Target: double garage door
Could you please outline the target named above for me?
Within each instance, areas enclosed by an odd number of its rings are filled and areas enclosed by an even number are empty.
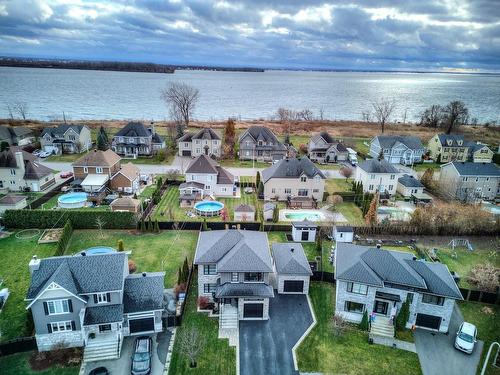
[[[302,280],[285,280],[284,283],[283,288],[283,292],[286,293],[303,293],[304,291],[304,281]]]
[[[129,324],[130,334],[139,334],[149,332],[154,332],[154,317],[147,317],[149,318],[131,319],[129,320]]]
[[[243,317],[246,318],[263,318],[264,307],[264,303],[245,303],[243,309]]]
[[[418,313],[416,319],[415,325],[421,327],[423,327],[431,329],[439,330],[441,322],[441,317]]]

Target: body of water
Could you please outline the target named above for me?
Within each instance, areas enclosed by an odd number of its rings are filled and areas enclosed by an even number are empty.
[[[470,109],[471,117],[476,117],[480,122],[491,121],[500,122],[500,76],[448,74],[330,72],[267,71],[262,73],[195,71],[178,71],[174,74],[22,68],[0,67],[0,117],[8,118],[7,103],[27,102],[29,118],[44,120],[62,119],[63,110],[68,119],[153,119],[160,120],[168,118],[168,112],[160,97],[161,90],[171,81],[182,81],[200,89],[200,99],[194,114],[195,119],[206,120],[224,119],[231,116],[243,119],[267,119],[273,116],[279,106],[296,110],[311,109],[317,117],[322,110],[324,119],[340,119],[361,120],[363,111],[371,110],[371,102],[382,97],[395,99],[397,106],[392,119],[402,121],[406,112],[407,121],[415,121],[423,109],[433,104],[445,104],[452,100],[463,100]]]

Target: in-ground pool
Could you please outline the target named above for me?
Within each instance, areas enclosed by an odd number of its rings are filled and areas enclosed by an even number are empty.
[[[285,211],[283,215],[285,220],[294,221],[302,221],[306,220],[311,221],[320,221],[324,219],[324,215],[321,212],[317,211],[312,211],[303,210],[299,211]]]
[[[83,192],[72,192],[63,195],[58,198],[58,205],[59,207],[68,209],[75,208],[80,208],[86,206],[87,202],[87,193]]]
[[[378,220],[381,221],[385,219],[392,221],[410,221],[413,210],[408,207],[394,207],[382,206],[377,209]]]
[[[206,217],[219,216],[221,211],[224,207],[224,204],[220,202],[214,201],[203,201],[199,202],[194,205],[194,209],[197,215]]]
[[[99,255],[113,253],[117,251],[114,248],[105,246],[95,246],[97,247],[92,247],[87,249],[83,251],[76,255],[83,255],[84,252],[85,254],[86,255]]]

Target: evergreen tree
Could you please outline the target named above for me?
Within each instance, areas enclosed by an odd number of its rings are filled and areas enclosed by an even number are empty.
[[[187,258],[185,258],[183,265],[183,273],[184,277],[183,281],[186,283],[189,277],[189,266]]]
[[[409,318],[410,311],[409,310],[409,302],[408,297],[403,303],[400,310],[398,315],[397,316],[395,322],[395,326],[396,330],[401,331],[405,329],[406,328],[406,324]]]
[[[159,177],[158,177],[156,182],[157,184],[157,189],[159,190],[161,187],[163,183],[163,180],[161,176]]]
[[[9,143],[5,141],[1,141],[0,144],[0,152],[2,152],[9,149]]]
[[[368,314],[366,310],[365,310],[363,314],[363,316],[361,321],[358,326],[359,329],[363,331],[368,331],[369,326],[368,325]]]
[[[378,156],[378,160],[380,161],[384,159],[384,155],[383,150],[382,148]]]
[[[109,149],[109,140],[106,132],[103,126],[101,126],[99,132],[97,136],[97,149],[103,151],[107,151],[105,150]]]
[[[258,188],[257,194],[258,192],[258,197],[262,196],[264,191],[264,185],[262,181],[260,181],[258,185],[257,184]]]
[[[177,285],[180,285],[182,282],[182,271],[180,267],[179,266],[178,273]]]
[[[176,127],[176,133],[177,131],[176,138],[177,139],[181,138],[184,134],[184,128],[183,124],[179,123],[178,123]]]
[[[123,252],[124,250],[124,244],[123,240],[119,239],[121,240],[118,240],[118,250],[119,252]]]
[[[365,221],[367,224],[372,226],[377,224],[377,209],[379,197],[377,192],[373,198],[370,204],[368,211],[365,216]]]
[[[320,233],[318,232],[316,236],[315,245],[316,251],[319,253],[321,253],[322,249],[322,239]]]
[[[260,172],[258,171],[257,170],[256,177],[256,186],[260,188],[261,178]]]
[[[202,225],[202,230],[205,231],[209,230],[208,229],[207,223],[205,218]]]
[[[291,145],[290,140],[290,135],[287,130],[287,134],[286,132],[284,139],[284,144],[288,146],[289,145]]]
[[[273,212],[273,222],[276,223],[279,221],[279,210],[277,205],[275,205]]]

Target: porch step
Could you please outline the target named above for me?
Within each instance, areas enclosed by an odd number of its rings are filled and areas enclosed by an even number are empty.
[[[98,340],[89,340],[86,345],[84,351],[83,362],[89,362],[105,360],[116,359],[120,357],[120,347],[118,338],[114,339]]]
[[[378,316],[375,319],[371,324],[370,334],[380,336],[389,337],[393,338],[395,334],[394,331],[394,326],[391,324],[390,319],[384,317]]]
[[[219,338],[229,338],[229,345],[236,346],[239,340],[239,332],[238,309],[230,305],[223,305],[221,308],[221,313],[219,317]]]

